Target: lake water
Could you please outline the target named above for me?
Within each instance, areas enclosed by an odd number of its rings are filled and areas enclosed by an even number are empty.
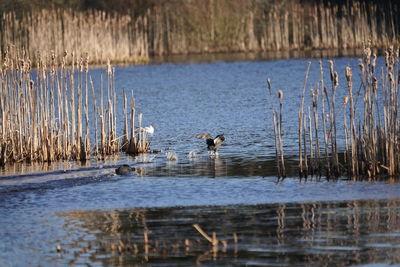
[[[137,264],[164,265],[255,265],[276,266],[391,264],[400,264],[400,184],[397,179],[382,181],[354,181],[346,179],[328,180],[323,177],[304,180],[297,179],[295,167],[291,168],[288,178],[281,180],[276,178],[274,140],[271,113],[271,102],[276,106],[277,100],[276,93],[280,88],[284,91],[283,127],[284,149],[290,165],[296,166],[297,152],[297,114],[308,59],[279,59],[281,60],[217,61],[198,63],[169,63],[140,66],[116,67],[115,83],[119,90],[133,91],[139,112],[143,113],[144,125],[155,125],[155,134],[151,138],[151,149],[161,149],[161,153],[135,157],[120,155],[101,162],[93,160],[84,164],[69,162],[30,165],[20,164],[4,167],[0,173],[0,266],[112,265],[123,266]],[[224,133],[227,138],[217,157],[209,157],[204,140],[199,140],[193,137],[202,131],[214,135]],[[339,104],[346,93],[344,66],[352,66],[356,74],[357,58],[343,57],[333,59],[341,79],[337,94]],[[308,88],[314,86],[319,78],[318,59],[312,59]],[[135,172],[126,176],[116,176],[114,169],[123,163],[135,166]],[[219,242],[218,246],[212,246],[192,225],[197,223],[210,237],[214,231]],[[271,78],[275,96],[270,100],[266,87],[266,78]],[[178,161],[168,161],[165,152],[176,152]],[[339,126],[339,146],[343,147],[343,134]],[[95,79],[103,70],[98,69],[91,72]],[[123,118],[121,106],[118,112],[121,126]],[[329,83],[328,72],[325,68],[325,80]],[[378,65],[382,66],[382,59],[378,58]]]

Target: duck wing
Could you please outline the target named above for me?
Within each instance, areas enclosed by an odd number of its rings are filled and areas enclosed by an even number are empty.
[[[214,139],[209,135],[211,134],[205,133],[200,133],[202,134],[197,134],[195,137],[199,139]]]
[[[214,139],[214,143],[217,144],[221,144],[224,140],[225,142],[225,139],[224,134],[219,134],[221,135],[217,135]]]

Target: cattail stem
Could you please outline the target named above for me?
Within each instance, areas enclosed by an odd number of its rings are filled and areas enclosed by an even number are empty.
[[[13,57],[7,52],[5,57],[0,62],[0,119],[2,123],[0,127],[0,165],[4,164],[27,161],[51,162],[57,160],[88,160],[92,154],[103,157],[120,152],[120,138],[116,138],[117,126],[117,92],[113,82],[114,76],[114,71],[108,73],[108,78],[107,110],[104,110],[104,99],[102,81],[101,77],[100,98],[100,109],[98,111],[95,88],[89,73],[89,60],[87,56],[79,61],[74,53],[69,55],[65,52],[59,67],[56,55],[52,53],[49,57],[38,55],[35,74],[31,72],[30,60],[25,58],[25,54],[13,51]],[[135,153],[146,152],[150,149],[145,134],[140,141],[141,151],[135,145]],[[90,125],[89,96],[89,82],[91,87],[94,123]],[[95,138],[95,148],[92,152],[91,145],[90,128],[94,128]],[[101,149],[99,149],[98,130],[98,118],[100,122]],[[125,138],[127,135],[127,122],[125,118]],[[66,61],[71,62],[70,68],[66,67]],[[125,115],[127,110],[125,101]]]

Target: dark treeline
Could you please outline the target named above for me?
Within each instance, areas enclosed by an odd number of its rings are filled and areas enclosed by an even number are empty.
[[[121,13],[126,13],[128,10],[133,9],[138,10],[142,9],[144,10],[155,5],[157,3],[163,2],[159,0],[90,0],[2,0],[0,3],[0,13],[13,11],[18,12],[35,10],[39,10],[45,8],[71,8],[78,11],[82,11],[90,9],[95,9],[105,11],[115,11]]]
[[[0,10],[3,14],[0,20],[0,43],[3,50],[9,44],[26,49],[28,54],[33,54],[38,50],[52,50],[60,54],[65,50],[72,51],[88,52],[94,61],[103,61],[107,58],[116,61],[128,61],[145,59],[152,55],[159,55],[216,52],[254,52],[308,49],[351,48],[361,47],[370,39],[373,46],[386,46],[400,41],[399,6],[398,1],[382,0],[281,0],[204,0],[200,1],[188,0],[117,0],[113,1],[81,0],[54,0],[50,1],[38,0],[3,0],[0,4]]]

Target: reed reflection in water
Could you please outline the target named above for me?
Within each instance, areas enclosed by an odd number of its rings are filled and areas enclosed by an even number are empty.
[[[379,263],[391,264],[400,262],[400,200],[370,200],[366,201],[326,202],[245,206],[191,207],[181,208],[138,208],[125,210],[103,211],[75,211],[62,214],[66,219],[65,227],[71,235],[60,245],[63,249],[59,260],[66,260],[71,264],[98,263],[121,266],[147,263],[152,265],[205,264],[243,264],[258,265],[262,264],[295,265],[323,265],[342,266],[352,264]],[[192,225],[197,224],[209,235],[215,232],[218,243],[215,247],[201,235]]]

